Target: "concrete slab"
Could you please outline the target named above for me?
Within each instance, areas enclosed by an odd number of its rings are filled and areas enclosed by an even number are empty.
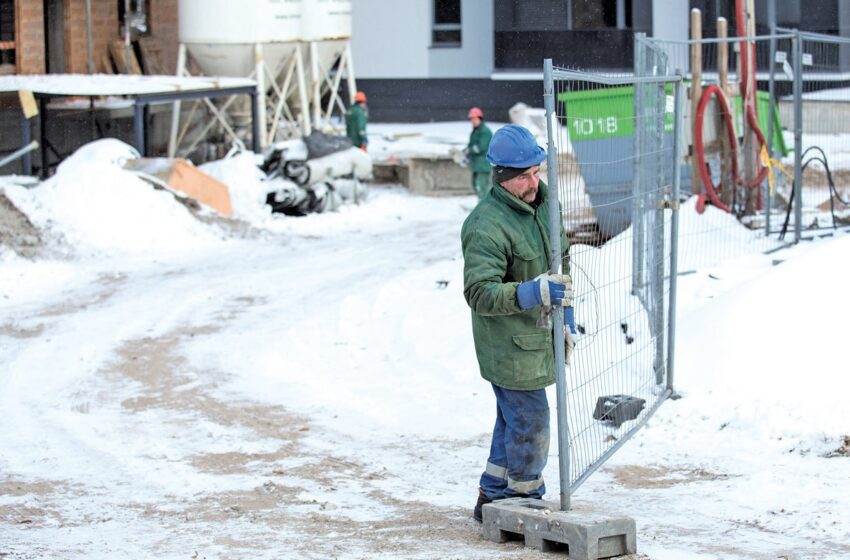
[[[503,542],[523,538],[526,545],[544,552],[556,552],[565,554],[567,558],[578,560],[596,560],[636,553],[636,526],[633,518],[609,516],[580,507],[566,512],[560,511],[557,503],[542,500],[523,498],[514,498],[486,504],[482,508],[484,538],[493,542]]]
[[[467,168],[463,168],[449,158],[411,158],[409,162],[409,189],[411,193],[430,195],[469,195],[474,194],[471,184],[471,171]]]

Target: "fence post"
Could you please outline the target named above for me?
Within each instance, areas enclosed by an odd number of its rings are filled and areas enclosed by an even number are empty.
[[[561,263],[561,234],[562,224],[558,188],[558,156],[554,140],[557,129],[557,119],[554,95],[554,83],[552,59],[544,59],[544,105],[547,123],[547,178],[549,209],[549,233],[551,249],[551,273],[558,273]],[[568,511],[570,507],[570,477],[569,464],[570,446],[569,427],[567,421],[567,411],[563,307],[556,305],[553,309],[553,344],[556,373],[557,433],[559,454],[560,506],[562,511]]]
[[[801,238],[802,220],[802,97],[803,90],[802,83],[803,63],[802,65],[803,41],[800,31],[796,29],[793,40],[794,70],[793,97],[794,101],[794,143],[795,147],[794,166],[794,174],[795,194],[793,203],[795,208],[795,242],[799,242]]]
[[[678,259],[679,225],[679,206],[681,171],[681,164],[682,112],[684,93],[683,81],[679,81],[675,86],[673,145],[673,178],[671,206],[672,210],[671,221],[670,276],[670,291],[668,317],[668,351],[667,388],[672,395],[674,392],[675,348]],[[681,72],[677,71],[678,75],[681,79]]]
[[[776,11],[775,0],[768,0],[768,17],[771,37],[770,42],[769,80],[768,89],[769,100],[768,123],[767,149],[770,157],[773,157],[774,111],[775,113],[775,72],[777,43],[776,42]],[[771,190],[769,182],[766,182],[765,205],[765,235],[770,236],[771,210],[772,201],[771,198]]]
[[[635,121],[633,138],[634,154],[633,162],[632,217],[632,281],[631,294],[637,295],[641,287],[641,271],[643,267],[643,253],[642,249],[643,233],[643,222],[641,218],[641,186],[643,182],[643,169],[641,153],[637,148],[641,143],[640,141],[643,130],[642,122],[643,114],[639,109],[644,93],[644,87],[642,83],[636,82],[633,87],[633,107]],[[646,64],[645,33],[636,33],[634,40],[634,76],[644,76]]]
[[[648,221],[652,230],[647,232],[652,249],[652,261],[648,263],[652,268],[650,275],[651,280],[650,291],[652,316],[656,346],[654,364],[657,385],[664,383],[664,349],[665,345],[664,310],[664,282],[665,270],[664,247],[664,227],[663,190],[657,189],[645,188],[642,197],[646,205],[652,207],[646,208],[647,216],[652,215],[652,219]],[[654,108],[655,116],[654,129],[658,143],[663,147],[665,134],[664,125],[666,114],[666,84],[660,83],[654,86],[656,103]],[[656,176],[651,184],[660,186],[665,184],[666,170],[665,160],[666,156],[663,149],[656,152]],[[654,191],[660,195],[651,196]]]

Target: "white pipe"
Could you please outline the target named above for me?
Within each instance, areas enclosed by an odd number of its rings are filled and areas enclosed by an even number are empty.
[[[263,47],[260,42],[255,45],[255,63],[256,65],[255,78],[257,82],[257,98],[258,112],[257,117],[259,121],[260,136],[259,141],[261,150],[266,147],[267,122],[266,107],[265,64]]]
[[[346,43],[345,52],[346,62],[348,71],[347,72],[347,80],[349,92],[349,105],[353,103],[353,99],[357,90],[356,81],[351,50],[351,46],[350,41]]]
[[[310,106],[307,94],[306,82],[303,61],[303,55],[300,44],[297,45],[296,68],[299,92],[301,104],[302,132],[304,136],[309,136],[311,133]]]
[[[171,158],[175,157],[177,145],[177,138],[181,108],[181,101],[177,100],[172,104],[172,118],[171,129],[169,138],[168,155]],[[180,43],[178,51],[178,55],[176,75],[182,77],[186,69],[186,54],[187,52],[185,43]]]
[[[312,99],[313,103],[312,109],[313,127],[320,128],[321,124],[320,120],[321,98],[320,94],[321,88],[321,81],[318,56],[318,46],[314,40],[310,45],[311,68],[313,95]]]

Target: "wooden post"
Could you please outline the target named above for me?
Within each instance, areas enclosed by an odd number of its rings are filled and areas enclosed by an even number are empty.
[[[731,205],[735,186],[732,180],[732,173],[731,158],[738,156],[732,152],[731,144],[726,131],[726,126],[723,117],[718,110],[717,129],[720,148],[720,165],[721,169],[720,192],[721,200],[727,205]],[[729,82],[728,78],[729,58],[729,42],[718,42],[718,66],[719,86],[729,100]],[[717,35],[719,39],[726,39],[728,35],[728,21],[720,16],[717,20]],[[729,104],[730,108],[734,111],[734,104]]]
[[[702,94],[701,76],[702,72],[702,43],[695,42],[691,44],[690,62],[692,79],[690,91],[691,99],[691,128],[692,132],[691,151],[692,179],[692,193],[698,195],[701,191],[701,176],[695,152],[696,140],[696,119],[699,102]],[[701,10],[694,8],[691,12],[691,40],[696,41],[702,40]]]

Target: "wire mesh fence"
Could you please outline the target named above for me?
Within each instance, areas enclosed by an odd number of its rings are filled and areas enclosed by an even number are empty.
[[[638,36],[635,43],[635,75],[653,74],[658,68],[640,61],[663,55],[666,63],[662,69],[668,76],[679,72],[685,77],[691,96],[691,109],[685,111],[685,130],[691,129],[686,150],[693,164],[683,182],[683,191],[705,192],[705,180],[698,175],[704,170],[712,185],[732,184],[727,171],[732,160],[741,168],[747,165],[761,171],[759,146],[746,146],[742,131],[744,115],[740,94],[742,81],[741,52],[752,44],[757,117],[773,166],[773,184],[767,180],[760,181],[761,201],[754,211],[746,211],[745,202],[722,194],[738,222],[717,216],[699,220],[683,211],[682,270],[712,264],[757,251],[764,253],[811,234],[822,235],[824,229],[850,225],[850,114],[850,40],[840,37],[781,29],[772,35],[746,38],[715,38],[685,41],[660,40]],[[708,100],[700,110],[699,100],[712,85],[721,88],[728,95],[737,144],[733,158],[725,141],[715,99]],[[704,124],[697,132],[692,129],[702,111]],[[797,181],[801,184],[799,203],[794,188]],[[705,162],[696,163],[698,150]],[[752,233],[741,231],[740,225],[746,226]],[[696,148],[698,136],[704,147]],[[699,262],[688,262],[697,254]]]
[[[561,441],[562,481],[572,492],[639,428],[672,392],[677,276],[758,253],[768,253],[823,229],[850,224],[850,39],[788,30],[763,37],[666,41],[635,36],[635,69],[632,76],[604,76],[555,68],[543,86],[557,100],[547,115],[550,119],[550,184],[557,185],[563,222],[571,243],[570,264],[576,290],[575,315],[580,335],[564,387],[566,425],[566,441]]]
[[[695,41],[660,40],[638,36],[635,42],[635,76],[682,74],[689,99],[683,114],[682,155],[682,193],[696,195],[683,202],[680,241],[680,274],[755,253],[771,251],[784,245],[779,233],[791,201],[791,178],[778,169],[774,170],[773,189],[766,179],[766,167],[762,165],[757,142],[748,143],[743,131],[746,112],[741,85],[741,43],[739,39],[712,38]],[[787,72],[792,56],[793,35],[786,34],[754,38],[750,43],[754,54],[755,112],[758,125],[774,157],[789,173],[793,171],[793,132],[793,112],[782,113],[777,102],[782,92],[791,92],[794,74]],[[716,194],[716,205],[705,193],[710,186]],[[786,63],[770,64],[770,60],[782,60]]]
[[[788,94],[779,98],[779,105],[783,113],[795,110],[795,102],[800,104],[798,111],[801,117],[800,144],[800,160],[802,192],[802,225],[804,229],[821,229],[850,224],[850,131],[850,39],[816,34],[800,33],[801,53],[799,63],[801,94],[798,99]]]
[[[677,142],[673,141],[676,119],[677,78],[661,77],[637,80],[633,77],[611,77],[554,69],[549,86],[556,100],[550,122],[549,152],[557,154],[557,169],[551,174],[561,206],[562,220],[570,241],[570,266],[575,288],[574,309],[579,336],[571,364],[566,373],[566,409],[558,412],[565,417],[568,429],[567,448],[561,447],[561,461],[569,460],[567,484],[572,492],[611,454],[636,432],[671,392],[670,329],[674,244],[672,233],[675,208],[674,179]]]

